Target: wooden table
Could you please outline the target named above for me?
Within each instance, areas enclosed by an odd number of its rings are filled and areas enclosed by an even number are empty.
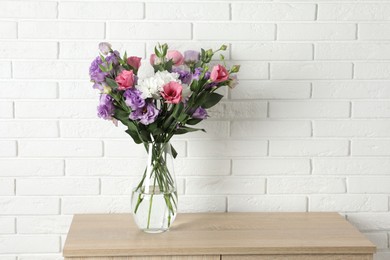
[[[170,231],[159,234],[149,234],[139,231],[136,227],[130,214],[75,215],[66,241],[63,253],[66,260],[183,260],[231,260],[235,259],[250,260],[310,260],[371,260],[376,247],[342,217],[336,213],[205,213],[203,214],[179,214]]]

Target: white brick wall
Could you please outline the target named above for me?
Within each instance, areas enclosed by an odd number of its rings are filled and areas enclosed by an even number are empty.
[[[0,260],[59,260],[72,215],[78,213],[110,213],[130,211],[130,187],[144,167],[145,154],[143,148],[132,143],[121,127],[116,128],[110,123],[98,119],[95,112],[98,95],[88,80],[88,66],[97,53],[97,44],[102,40],[110,41],[116,49],[147,59],[157,42],[164,42],[180,50],[195,48],[218,48],[223,42],[230,48],[225,54],[228,64],[241,64],[240,85],[232,91],[224,91],[225,99],[210,113],[213,117],[201,124],[209,133],[193,133],[175,138],[174,143],[179,155],[175,163],[182,212],[267,211],[339,211],[379,247],[374,260],[390,260],[390,4],[388,0],[289,0],[279,1],[231,0],[173,1],[133,0],[0,0]]]

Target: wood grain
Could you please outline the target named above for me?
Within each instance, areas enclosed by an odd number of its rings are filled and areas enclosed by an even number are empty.
[[[221,260],[371,260],[373,259],[372,255],[335,255],[331,254],[333,255],[249,255],[251,256],[238,255],[222,256]]]
[[[130,256],[120,257],[121,256],[113,257],[85,257],[65,258],[65,260],[220,260],[220,255],[212,255],[208,256],[133,256],[135,257]]]
[[[65,257],[108,256],[134,256],[157,255],[164,256],[179,255],[184,256],[195,255],[264,255],[331,254],[335,255],[344,254],[368,255],[375,252],[375,246],[342,217],[336,213],[206,213],[202,214],[179,214],[171,230],[160,234],[147,234],[139,231],[133,223],[132,216],[127,214],[75,215],[65,245],[63,253]]]

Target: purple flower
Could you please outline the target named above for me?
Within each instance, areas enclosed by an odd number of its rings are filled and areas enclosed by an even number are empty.
[[[98,108],[97,106],[98,113],[98,117],[108,120],[111,120],[114,113],[115,108],[113,104],[113,100],[112,97],[106,94],[102,94],[100,97],[100,100]]]
[[[178,68],[174,68],[173,67],[172,72],[178,73],[179,74],[179,78],[183,84],[190,84],[192,79],[192,74],[188,71]]]
[[[141,96],[141,92],[138,90],[134,88],[130,88],[125,91],[123,95],[125,99],[125,103],[133,110],[136,110],[145,106],[145,101]]]
[[[154,122],[158,116],[159,112],[159,110],[155,107],[153,103],[148,103],[142,108],[140,108],[132,112],[129,116],[130,119],[135,120],[139,120],[142,124],[147,125],[148,125]]]
[[[195,63],[199,61],[200,55],[201,54],[197,51],[192,50],[188,50],[184,52],[184,62],[187,64]]]
[[[114,67],[115,66],[119,64],[118,59],[118,58],[120,55],[120,53],[119,52],[115,50],[116,51],[114,51],[109,55],[105,58],[108,64],[111,63],[112,63]]]
[[[199,67],[200,68],[195,68],[195,70],[192,77],[194,80],[199,80],[199,78],[203,70],[203,68]]]
[[[206,73],[205,71],[204,79],[207,80],[210,78],[211,73],[208,71]]]
[[[111,47],[112,47],[110,43],[106,42],[103,42],[99,43],[99,49],[101,52],[102,53],[105,55],[106,55],[111,51]]]
[[[206,119],[208,116],[206,109],[202,108],[203,107],[199,107],[193,112],[192,117],[192,118],[201,119]]]
[[[105,81],[105,77],[109,74],[105,72],[102,72],[100,68],[99,67],[103,62],[100,57],[96,57],[94,61],[91,64],[89,69],[90,79],[96,83],[104,82]]]

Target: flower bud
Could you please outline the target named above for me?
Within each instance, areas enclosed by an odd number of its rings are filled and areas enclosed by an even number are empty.
[[[231,73],[235,73],[239,72],[240,68],[240,65],[236,65],[232,66],[232,67],[230,71]]]
[[[99,49],[102,54],[106,55],[112,50],[111,47],[112,47],[110,43],[106,42],[103,42],[99,43]]]
[[[220,50],[221,50],[225,51],[227,48],[227,46],[226,45],[222,45],[220,48]]]

